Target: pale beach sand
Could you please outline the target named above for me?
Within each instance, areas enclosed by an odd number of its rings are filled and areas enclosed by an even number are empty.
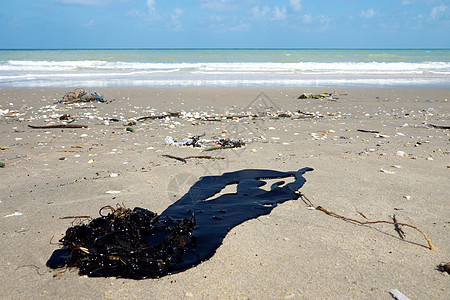
[[[188,88],[184,89],[128,88],[90,89],[101,92],[106,99],[116,99],[111,104],[89,103],[96,108],[81,108],[69,104],[53,104],[71,89],[0,89],[0,159],[5,165],[0,171],[0,294],[3,299],[45,298],[58,299],[159,299],[201,298],[214,299],[271,298],[276,299],[393,299],[387,291],[397,289],[411,299],[450,299],[450,276],[437,270],[437,264],[450,261],[449,130],[427,127],[423,125],[450,126],[450,90],[416,89],[321,89],[297,88]],[[345,216],[363,221],[372,220],[391,221],[394,213],[400,221],[416,226],[426,233],[437,249],[430,251],[422,234],[404,226],[405,240],[400,239],[393,225],[383,224],[364,226],[351,223],[311,209],[301,200],[287,202],[278,206],[269,215],[248,221],[232,229],[211,259],[183,272],[158,279],[136,280],[79,276],[76,269],[57,271],[47,268],[45,264],[72,220],[59,217],[82,215],[97,217],[100,207],[120,203],[131,208],[138,206],[160,213],[182,196],[199,177],[250,168],[292,171],[311,166],[315,170],[304,174],[307,181],[300,191],[316,204]],[[272,111],[291,112],[302,111],[301,118],[265,118],[213,121],[174,117],[158,120],[146,120],[131,126],[123,125],[139,117],[184,111],[210,114],[242,114],[259,105]],[[189,136],[202,134],[207,138],[218,137],[252,139],[244,148],[204,152],[199,148],[165,145],[167,135],[179,140]],[[73,124],[86,124],[88,129],[32,129],[27,126],[60,123],[59,116],[68,114],[77,118]],[[224,160],[191,159],[185,163],[161,156],[165,154],[178,156],[203,155],[221,156]],[[335,92],[338,99],[295,99],[304,92]],[[109,118],[119,119],[116,123],[105,124]],[[376,131],[380,134],[358,131],[358,129]],[[132,127],[136,132],[127,132],[126,127]],[[115,195],[106,191],[121,191]]]

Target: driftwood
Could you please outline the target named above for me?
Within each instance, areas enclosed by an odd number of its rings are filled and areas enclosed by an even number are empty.
[[[301,194],[300,195],[300,196],[304,201],[309,203],[310,206],[317,210],[319,210],[327,214],[344,220],[362,225],[377,224],[381,223],[390,224],[398,226],[404,226],[409,227],[415,229],[421,233],[423,235],[427,242],[430,250],[434,250],[435,248],[431,241],[423,231],[416,227],[405,223],[386,221],[367,221],[363,222],[350,218],[348,218],[328,210],[320,206],[315,206],[305,195]]]
[[[56,128],[85,128],[89,127],[87,125],[71,124],[55,124],[53,125],[48,125],[40,126],[32,125],[28,125],[28,127],[35,129],[39,129]]]
[[[198,159],[225,159],[221,157],[203,156],[193,156],[183,157],[185,158],[169,155],[163,155],[161,156],[166,157],[181,161],[185,163],[187,162],[187,159],[197,158]]]

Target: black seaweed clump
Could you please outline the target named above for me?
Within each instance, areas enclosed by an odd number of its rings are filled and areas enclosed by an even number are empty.
[[[121,207],[114,208],[107,206],[112,212],[107,215],[92,220],[89,224],[75,226],[68,229],[65,235],[59,242],[65,247],[56,251],[47,263],[48,267],[55,268],[66,266],[79,268],[79,275],[87,275],[97,277],[110,276],[132,278],[158,277],[162,274],[169,273],[172,265],[181,262],[181,258],[186,249],[193,247],[194,243],[192,232],[195,225],[194,218],[178,220],[174,220],[168,217],[161,217],[151,211],[137,207],[132,210]]]
[[[109,206],[100,210],[101,217],[92,220],[89,224],[71,227],[60,241],[64,247],[53,252],[46,265],[51,268],[78,267],[80,274],[96,277],[106,277],[111,276],[137,279],[156,278],[186,270],[212,257],[229,231],[236,226],[248,220],[269,214],[279,204],[300,198],[298,191],[306,181],[302,174],[313,169],[304,168],[297,171],[282,172],[271,170],[249,169],[226,173],[219,176],[206,176],[197,181],[182,198],[171,205],[159,215],[142,208],[127,209],[122,207],[113,208]],[[262,189],[268,179],[288,178],[295,177],[292,182],[279,181],[272,184],[269,189]],[[226,185],[237,184],[235,193],[220,193]],[[105,216],[101,214],[107,207],[112,212]]]
[[[219,145],[223,147],[238,148],[244,146],[245,146],[245,141],[239,140],[230,139],[226,138],[227,139],[220,139],[218,142]]]

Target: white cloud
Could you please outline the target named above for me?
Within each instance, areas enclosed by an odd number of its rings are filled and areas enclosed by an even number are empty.
[[[277,6],[275,6],[273,12],[273,20],[281,20],[286,19],[286,7],[284,6],[281,8],[280,8]]]
[[[252,8],[252,14],[254,18],[260,19],[267,18],[271,20],[283,20],[287,18],[286,11],[286,7],[284,6],[280,8],[280,7],[276,6],[272,9],[268,6],[264,6],[261,8],[258,6],[256,6]]]
[[[270,11],[270,7],[269,6],[265,6],[261,8],[259,6],[256,6],[252,9],[252,13],[253,17],[258,18],[263,18],[267,16]]]
[[[87,28],[94,26],[95,22],[96,23],[94,19],[91,19],[90,21],[82,25],[85,27],[89,27]]]
[[[320,17],[319,15],[320,30],[325,31],[323,30],[328,30],[330,26],[331,21],[332,23],[332,18],[331,18],[327,16],[321,15]]]
[[[155,2],[155,0],[147,0],[146,3],[146,4],[149,14],[153,14],[156,13]]]
[[[173,29],[175,30],[179,30],[181,27],[181,23],[180,18],[184,13],[184,12],[181,8],[177,7],[173,10],[173,11],[171,15],[171,19],[174,27]]]
[[[154,0],[146,0],[146,5],[147,11],[141,11],[137,10],[133,11],[130,11],[125,14],[128,17],[139,18],[143,20],[143,21],[150,22],[158,21],[162,19],[162,16],[157,13],[156,6],[156,1]]]
[[[446,11],[447,7],[448,6],[440,5],[442,6],[433,7],[430,14],[431,19],[435,19],[439,17]]]
[[[301,10],[302,9],[302,5],[301,0],[289,0],[289,1],[291,5],[293,10],[297,12]]]
[[[230,31],[248,31],[250,29],[250,25],[248,24],[239,24],[239,25],[232,27],[229,28]]]
[[[360,14],[361,17],[367,18],[371,18],[375,16],[378,12],[379,11],[375,11],[375,10],[371,8],[366,11],[362,11]]]
[[[58,0],[58,2],[65,4],[70,4],[85,5],[89,5],[93,6],[98,5],[105,5],[111,2],[109,1],[111,0]]]
[[[302,19],[303,23],[308,24],[312,22],[313,20],[312,16],[310,15],[312,14],[307,14],[303,15]]]
[[[236,5],[234,4],[235,0],[200,0],[201,3],[200,8],[202,9],[206,9],[218,11],[223,11],[232,10],[236,8]]]

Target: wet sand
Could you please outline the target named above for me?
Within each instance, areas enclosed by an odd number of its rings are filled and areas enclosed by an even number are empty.
[[[449,275],[436,270],[439,263],[450,261],[449,214],[449,130],[430,126],[449,126],[450,90],[384,89],[243,88],[239,89],[202,88],[176,89],[119,88],[115,89],[96,88],[112,103],[90,103],[85,107],[56,103],[69,89],[26,89],[2,88],[0,92],[0,161],[6,165],[1,169],[0,204],[1,245],[0,250],[0,291],[2,298],[13,299],[29,297],[74,299],[85,298],[211,298],[215,299],[256,298],[349,298],[392,299],[387,290],[397,289],[411,299],[444,299],[450,296]],[[251,168],[292,171],[311,166],[315,170],[304,175],[307,181],[301,190],[313,203],[347,217],[364,221],[391,220],[394,213],[399,221],[416,226],[426,233],[437,249],[430,251],[422,234],[410,228],[402,228],[407,236],[402,240],[391,224],[357,225],[312,209],[301,200],[282,203],[268,215],[244,223],[232,229],[211,259],[184,272],[158,279],[136,280],[79,276],[76,270],[50,270],[44,265],[73,219],[59,219],[68,216],[97,216],[101,207],[119,203],[131,208],[138,206],[159,213],[183,196],[198,177]],[[190,136],[204,134],[206,139],[221,138],[246,139],[246,147],[205,152],[201,148],[166,145],[165,140],[168,135],[179,141]],[[74,118],[73,124],[87,124],[89,128],[33,129],[27,125],[61,124],[64,113]],[[334,99],[296,99],[301,93],[336,92]],[[162,155],[185,156],[208,155],[224,158],[219,160],[191,159],[184,163]],[[136,121],[139,117],[164,114],[184,112],[181,117]],[[262,112],[271,112],[264,117],[207,119],[213,117],[255,115]]]

